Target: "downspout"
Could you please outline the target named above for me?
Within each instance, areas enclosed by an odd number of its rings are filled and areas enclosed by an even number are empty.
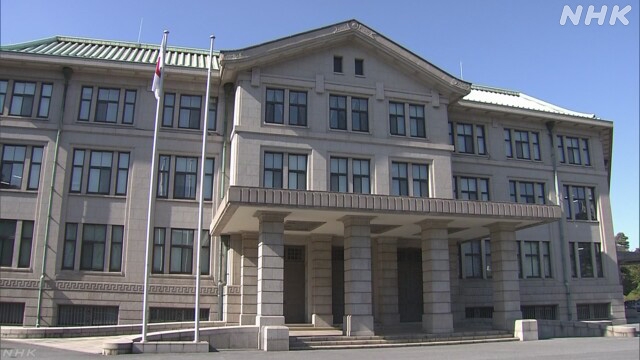
[[[565,218],[563,217],[558,221],[559,237],[561,244],[562,270],[563,282],[565,290],[567,311],[569,321],[573,321],[572,300],[571,290],[569,282],[570,276],[571,276],[567,266],[567,254],[569,253],[568,244],[565,234]],[[556,197],[556,204],[562,208],[562,213],[564,214],[567,209],[563,208],[564,205],[560,191],[560,186],[558,172],[556,147],[553,132],[556,123],[550,120],[546,125],[548,132],[550,143],[550,150],[552,161],[553,172]],[[574,266],[574,264],[570,264],[570,266]]]
[[[40,327],[41,318],[42,300],[47,262],[47,255],[49,234],[51,219],[51,213],[57,168],[59,145],[62,131],[62,127],[64,118],[66,102],[69,81],[73,73],[72,67],[62,67],[62,73],[64,77],[64,85],[62,102],[61,107],[61,114],[59,119],[55,142],[53,166],[50,184],[50,190],[48,202],[47,212],[46,216],[47,220],[44,233],[44,239],[42,261],[42,268],[39,280],[36,321],[35,326]]]
[[[225,182],[227,174],[226,168],[227,164],[226,164],[228,141],[227,133],[229,112],[229,104],[233,104],[233,99],[231,99],[233,92],[233,84],[231,83],[224,84],[225,102],[224,111],[223,130],[222,134],[223,140],[223,145],[221,159],[221,174],[219,192],[219,196],[222,201],[225,195]],[[222,235],[220,238],[218,269],[218,320],[224,320],[223,312],[224,310],[224,298],[223,294],[226,283],[227,252],[229,245],[229,240],[228,236]],[[221,73],[221,79],[223,78]]]

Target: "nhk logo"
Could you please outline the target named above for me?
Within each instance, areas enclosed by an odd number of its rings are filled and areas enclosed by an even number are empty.
[[[560,25],[565,25],[568,17],[574,26],[579,25],[582,17],[583,9],[583,5],[578,5],[574,11],[570,6],[565,5],[562,12],[560,20]],[[629,22],[626,16],[632,9],[631,5],[627,5],[621,9],[618,5],[614,5],[609,16],[609,25],[613,26],[619,21],[625,26],[629,24]],[[590,25],[593,19],[597,19],[597,22],[600,26],[604,24],[608,13],[608,8],[605,4],[601,7],[600,11],[596,11],[594,6],[590,5],[587,10],[584,20],[584,25]]]

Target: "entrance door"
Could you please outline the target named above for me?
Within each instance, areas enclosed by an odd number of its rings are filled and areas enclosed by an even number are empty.
[[[400,318],[400,322],[418,322],[422,321],[423,305],[423,291],[422,262],[421,249],[411,248],[397,248],[398,274],[398,295]]]
[[[305,246],[284,246],[285,253],[284,264],[284,297],[283,310],[286,324],[305,323]]]
[[[334,324],[342,324],[344,313],[344,247],[332,247],[332,306],[333,320]]]

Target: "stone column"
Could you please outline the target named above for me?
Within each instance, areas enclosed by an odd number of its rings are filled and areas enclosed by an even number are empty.
[[[451,309],[452,309],[454,328],[456,323],[460,323],[464,321],[465,315],[464,307],[461,301],[460,297],[459,274],[461,270],[459,267],[458,248],[457,240],[453,239],[449,239],[449,258],[450,280],[451,304]]]
[[[514,331],[515,320],[522,318],[520,306],[520,295],[518,273],[517,246],[515,234],[515,225],[508,223],[496,223],[489,226],[491,246],[493,302],[494,307],[493,316],[493,325],[497,329]]]
[[[284,219],[289,213],[278,212],[258,211],[255,215],[259,220],[258,258],[257,279],[257,308],[256,325],[260,326],[277,325],[284,325],[283,301],[284,257]]]
[[[399,324],[400,320],[398,300],[398,274],[397,251],[397,238],[379,238],[377,241],[377,254],[378,258],[377,263],[379,269],[378,274],[378,296],[380,311],[380,322],[384,325],[394,325]]]
[[[257,310],[257,284],[258,262],[258,233],[246,232],[242,234],[241,280],[241,304],[240,325],[255,325]]]
[[[357,216],[346,216],[340,219],[344,225],[344,254],[345,298],[345,314],[343,322],[343,333],[347,336],[374,335],[374,323],[372,309],[372,282],[370,222],[373,217]]]
[[[423,286],[423,312],[422,323],[423,331],[430,333],[453,333],[453,319],[451,308],[449,249],[447,226],[448,221],[438,220],[425,220],[417,224],[421,227]]]
[[[312,322],[315,327],[329,327],[333,325],[332,302],[332,272],[331,257],[332,235],[313,235],[311,238],[310,260],[311,264],[311,304]]]

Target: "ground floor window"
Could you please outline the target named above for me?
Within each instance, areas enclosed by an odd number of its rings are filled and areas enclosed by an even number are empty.
[[[117,306],[103,306],[81,305],[58,305],[58,326],[89,326],[112,325],[117,325],[119,309]]]
[[[158,307],[150,307],[150,313],[149,322],[153,323],[170,322],[175,322],[194,321],[194,308],[180,308]],[[210,310],[206,308],[201,308],[199,316],[200,321],[209,321],[209,316]]]
[[[24,313],[25,303],[0,302],[0,325],[23,325]]]
[[[530,305],[528,306],[521,306],[522,318],[525,319],[548,320],[557,320],[557,305]]]
[[[470,319],[489,319],[493,317],[493,311],[494,311],[493,307],[466,307],[465,310],[465,318]]]
[[[610,303],[588,303],[586,304],[577,304],[577,315],[579,321],[586,320],[606,320],[610,319]]]

